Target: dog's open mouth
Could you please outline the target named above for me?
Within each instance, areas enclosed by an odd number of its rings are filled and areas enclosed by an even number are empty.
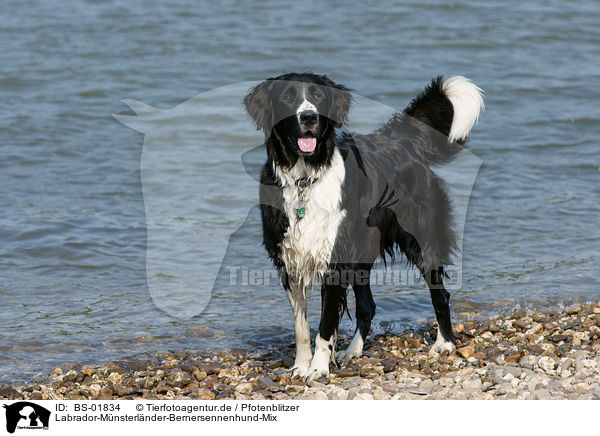
[[[298,146],[301,151],[305,153],[310,153],[314,152],[317,144],[317,140],[311,132],[308,132],[298,139]]]

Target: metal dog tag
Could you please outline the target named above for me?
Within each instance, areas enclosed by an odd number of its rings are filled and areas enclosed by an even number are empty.
[[[296,213],[296,217],[298,221],[305,217],[305,202],[301,200],[298,200],[295,206]]]

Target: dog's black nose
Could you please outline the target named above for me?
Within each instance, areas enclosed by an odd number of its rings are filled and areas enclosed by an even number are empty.
[[[300,123],[306,125],[312,125],[316,124],[318,119],[318,115],[316,112],[312,111],[303,111],[300,115]]]

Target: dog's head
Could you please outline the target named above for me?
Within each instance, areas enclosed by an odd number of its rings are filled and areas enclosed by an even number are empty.
[[[336,128],[340,127],[346,122],[351,100],[351,95],[346,87],[336,84],[326,77],[308,73],[289,73],[278,77],[268,79],[252,89],[244,99],[246,109],[255,122],[258,129],[264,130],[269,157],[282,167],[292,167],[301,156],[309,165],[322,166],[332,157]]]

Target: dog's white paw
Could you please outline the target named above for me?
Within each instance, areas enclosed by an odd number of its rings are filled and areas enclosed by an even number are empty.
[[[352,347],[348,347],[346,350],[342,351],[336,353],[336,358],[337,362],[341,364],[345,364],[347,363],[354,358],[357,358],[362,356],[362,350],[354,350],[350,348]]]
[[[294,366],[289,369],[288,373],[291,374],[291,378],[299,377],[300,378],[305,378],[308,374],[311,362],[312,355],[302,354],[304,355],[299,356],[295,359]]]
[[[430,356],[440,355],[446,351],[450,354],[455,351],[456,347],[454,343],[450,341],[445,340],[438,330],[438,335],[436,341],[429,351]]]
[[[291,378],[305,378],[308,374],[310,365],[308,364],[297,364],[290,368],[288,372],[291,376]]]
[[[348,363],[351,359],[356,358],[362,356],[364,342],[361,335],[358,330],[346,350],[336,353],[336,358],[338,362],[343,363]]]
[[[305,380],[313,380],[322,377],[328,377],[330,373],[329,368],[329,364],[332,358],[333,353],[334,339],[332,338],[328,341],[323,340],[318,334],[315,341],[315,352]]]
[[[316,354],[307,373],[304,380],[308,381],[317,379],[321,377],[329,377],[330,373],[329,366],[329,359],[316,359]]]

